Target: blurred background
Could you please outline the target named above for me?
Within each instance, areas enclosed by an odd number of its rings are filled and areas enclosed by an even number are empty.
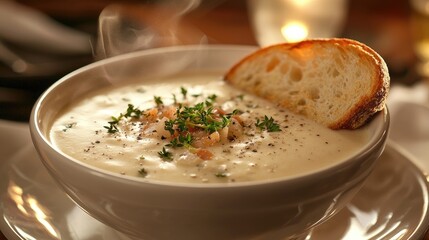
[[[424,81],[429,72],[429,67],[425,64],[429,56],[429,5],[426,0],[284,0],[157,0],[124,0],[120,1],[106,0],[79,1],[75,0],[24,0],[16,1],[0,0],[0,119],[19,121],[28,121],[30,111],[37,97],[49,86],[58,79],[77,68],[98,60],[120,54],[141,49],[184,44],[238,44],[263,46],[278,42],[288,41],[292,42],[311,37],[347,37],[363,42],[379,52],[388,64],[393,83],[408,86]]]

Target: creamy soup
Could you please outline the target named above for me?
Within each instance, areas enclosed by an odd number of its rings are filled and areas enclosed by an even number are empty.
[[[335,131],[319,125],[301,116],[296,115],[265,100],[241,91],[228,85],[218,75],[206,74],[176,76],[168,79],[155,79],[139,85],[132,85],[103,89],[86,96],[65,110],[53,124],[50,134],[51,142],[64,153],[85,163],[119,174],[133,176],[149,180],[201,183],[239,182],[271,179],[307,173],[342,161],[363,147],[370,137],[368,131],[364,128],[352,131],[342,130]]]

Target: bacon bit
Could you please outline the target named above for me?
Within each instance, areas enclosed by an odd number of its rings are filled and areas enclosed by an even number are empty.
[[[156,108],[152,108],[147,110],[144,112],[144,116],[145,115],[147,120],[150,122],[155,122],[157,120],[158,116],[158,109]]]
[[[188,132],[193,133],[198,133],[200,130],[197,128],[189,126],[188,128]]]
[[[232,118],[238,121],[238,124],[239,122],[241,126],[242,125],[243,127],[244,123],[242,118],[241,120],[241,117],[238,115],[233,115]]]
[[[168,107],[164,107],[164,109],[162,111],[162,116],[167,118],[171,120],[177,119],[176,118],[176,114],[177,108],[173,106],[166,106]]]
[[[211,160],[214,155],[213,154],[213,153],[206,149],[197,149],[195,153],[200,159],[207,160]]]
[[[199,134],[204,134],[203,137],[195,137],[195,139],[192,144],[193,146],[198,148],[203,147],[209,147],[214,145],[219,142],[221,141],[219,132],[215,132],[207,136],[207,133],[203,131],[200,131]],[[192,135],[195,136],[196,134]]]
[[[174,134],[170,136],[170,139],[173,139],[179,136],[179,132],[178,131],[174,131]]]
[[[221,115],[225,115],[226,113],[227,112],[222,109],[218,107],[216,107],[213,112],[218,114]]]

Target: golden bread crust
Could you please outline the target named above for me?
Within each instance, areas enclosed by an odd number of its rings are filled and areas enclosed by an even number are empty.
[[[292,111],[306,116],[332,129],[356,129],[368,122],[376,112],[380,111],[384,108],[390,85],[390,78],[386,63],[379,54],[369,47],[357,41],[343,38],[332,38],[328,39],[311,39],[295,43],[283,43],[260,49],[245,57],[231,68],[224,77],[225,81],[240,88],[276,103]]]

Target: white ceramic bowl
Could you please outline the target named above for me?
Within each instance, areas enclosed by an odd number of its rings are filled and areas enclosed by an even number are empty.
[[[108,225],[137,239],[199,239],[276,239],[287,236],[297,236],[325,220],[340,210],[356,193],[372,170],[376,160],[384,149],[389,125],[388,110],[378,113],[369,126],[373,135],[371,139],[363,150],[345,161],[330,168],[294,178],[230,184],[188,184],[155,182],[147,183],[138,178],[134,178],[111,173],[87,165],[68,157],[54,148],[49,139],[49,129],[60,110],[80,96],[87,92],[107,85],[121,83],[132,76],[149,77],[165,76],[183,71],[217,71],[221,74],[234,63],[256,49],[252,47],[236,46],[183,46],[137,52],[101,61],[82,68],[64,77],[47,90],[36,103],[31,116],[30,127],[33,141],[42,161],[53,177],[79,206],[95,218]]]

